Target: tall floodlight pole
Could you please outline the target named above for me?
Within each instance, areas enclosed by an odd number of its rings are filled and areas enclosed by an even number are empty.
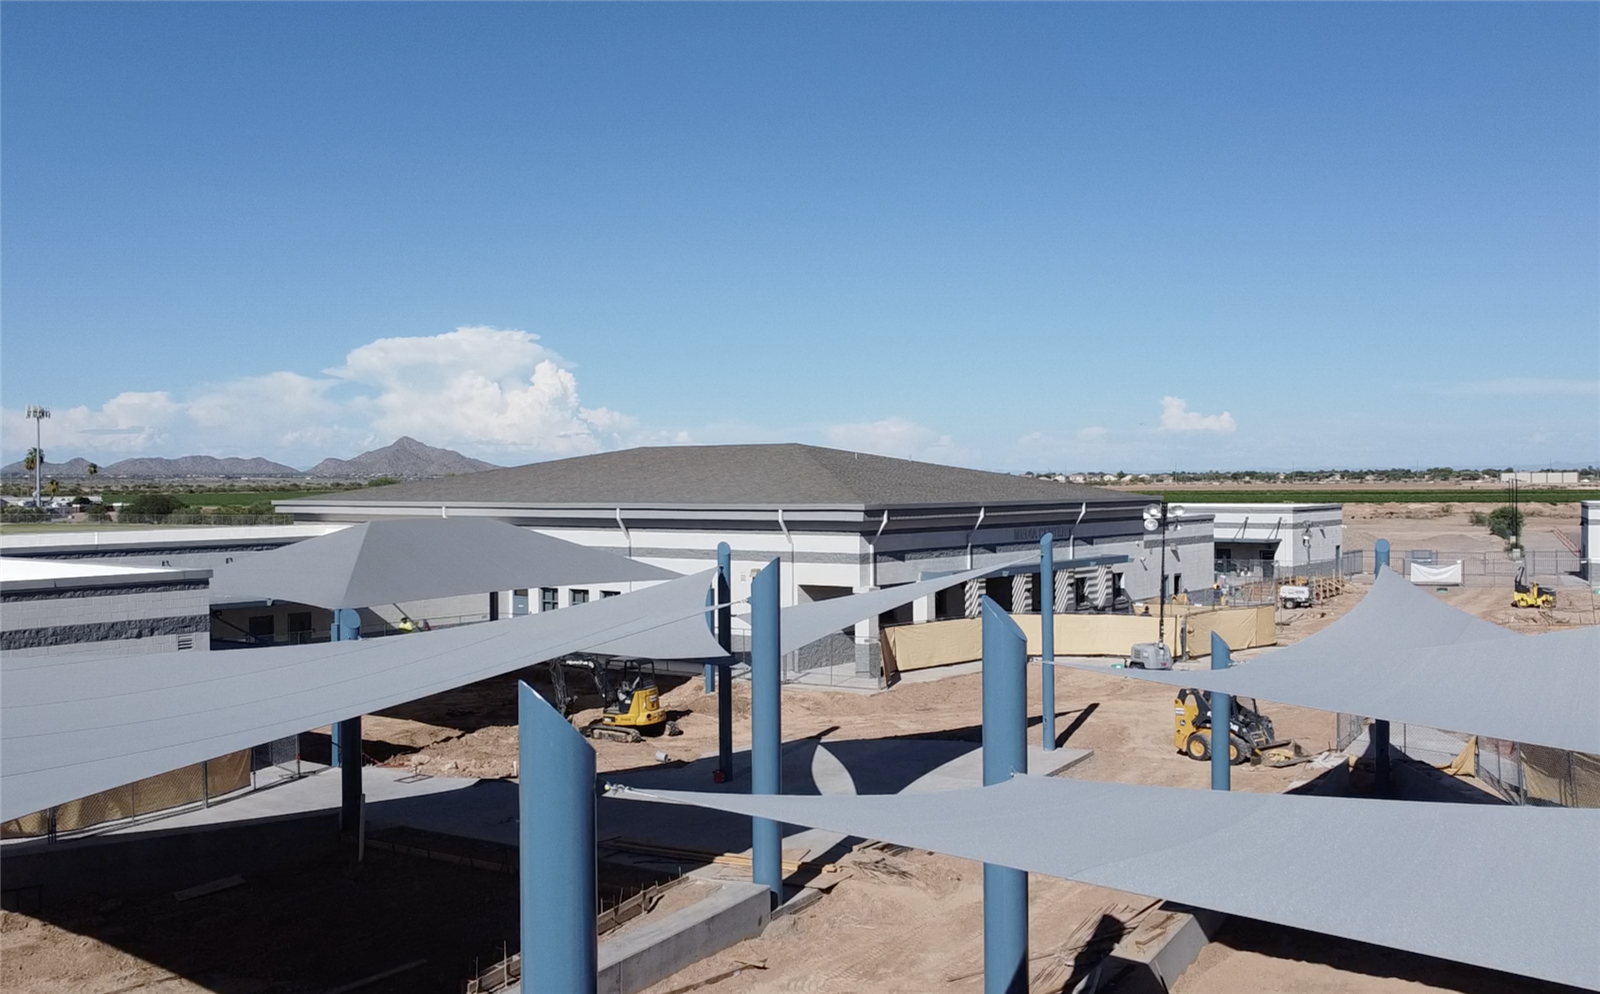
[[[1165,604],[1167,596],[1167,568],[1166,553],[1167,531],[1169,521],[1182,518],[1187,511],[1180,505],[1170,505],[1164,500],[1147,505],[1143,513],[1145,531],[1160,531],[1160,550],[1158,626],[1158,643],[1165,645]]]
[[[42,445],[42,420],[52,416],[49,410],[41,406],[33,405],[26,409],[26,417],[36,420],[36,445],[34,450],[35,474],[34,501],[33,505],[36,510],[41,507],[41,483],[43,458]]]
[[[751,681],[752,795],[773,795],[781,792],[780,606],[779,601],[780,560],[774,559],[753,578],[750,598],[752,641]],[[781,827],[778,822],[763,818],[752,818],[752,865],[754,882],[769,887],[775,904],[782,901]]]

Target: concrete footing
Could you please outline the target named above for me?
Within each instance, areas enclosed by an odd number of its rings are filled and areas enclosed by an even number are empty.
[[[1118,994],[1165,994],[1186,969],[1193,964],[1228,917],[1222,913],[1166,903],[1149,913],[1135,930],[1122,938],[1100,969],[1099,987],[1115,981]]]

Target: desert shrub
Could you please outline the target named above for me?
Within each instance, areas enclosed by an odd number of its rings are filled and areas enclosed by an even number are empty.
[[[1486,516],[1486,523],[1491,533],[1503,539],[1511,540],[1513,536],[1520,536],[1523,529],[1523,515],[1521,511],[1513,506],[1505,505],[1494,509]]]

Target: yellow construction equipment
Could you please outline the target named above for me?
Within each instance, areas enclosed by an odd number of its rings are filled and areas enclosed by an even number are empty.
[[[605,702],[602,716],[582,728],[583,734],[591,738],[608,738],[620,741],[639,742],[644,734],[680,734],[674,722],[669,722],[661,704],[653,663],[630,660],[622,662],[620,678],[613,684],[607,667],[601,662],[592,669],[597,685]]]
[[[1547,610],[1553,607],[1555,600],[1553,592],[1542,588],[1536,581],[1530,584],[1525,581],[1525,568],[1519,566],[1514,582],[1514,593],[1511,603],[1514,608],[1532,608]]]
[[[1235,765],[1248,762],[1279,767],[1292,765],[1309,760],[1296,743],[1277,739],[1271,720],[1260,712],[1254,698],[1236,698],[1232,702],[1228,739],[1230,763]],[[1174,703],[1174,746],[1177,751],[1197,761],[1209,761],[1212,753],[1212,719],[1209,692],[1191,688],[1179,690]]]

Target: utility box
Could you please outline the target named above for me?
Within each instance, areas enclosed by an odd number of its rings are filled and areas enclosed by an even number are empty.
[[[1153,670],[1170,670],[1172,666],[1172,658],[1170,650],[1164,643],[1158,642],[1133,644],[1130,649],[1129,666]]]

